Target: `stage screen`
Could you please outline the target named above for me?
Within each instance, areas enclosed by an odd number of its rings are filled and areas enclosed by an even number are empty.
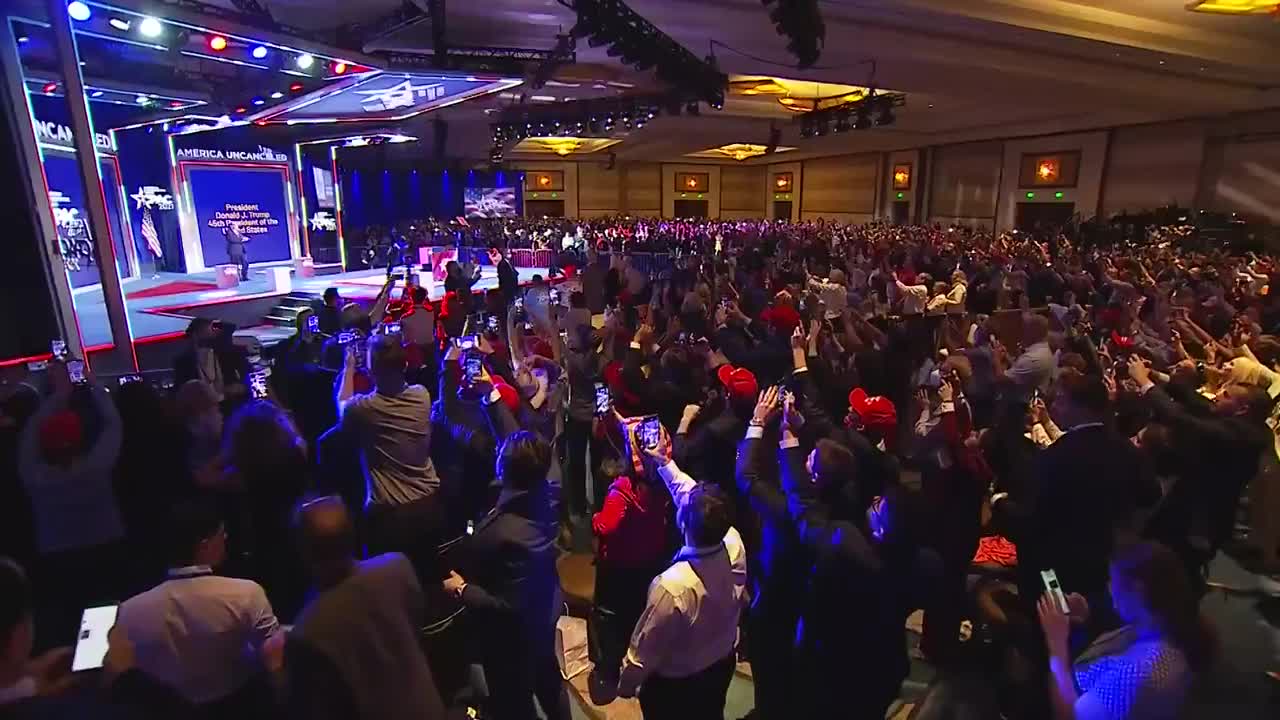
[[[250,263],[291,260],[286,177],[287,167],[242,165],[238,166],[180,162],[182,173],[188,181],[192,203],[196,214],[205,267],[211,268],[229,262],[223,231],[234,221],[248,239],[246,254]]]
[[[334,208],[336,196],[333,175],[331,171],[325,168],[313,166],[312,169],[317,206],[323,208]]]
[[[500,187],[496,188],[464,188],[464,211],[467,218],[484,218],[515,217],[517,213],[515,187]]]
[[[92,232],[84,202],[83,186],[75,157],[61,152],[46,152],[43,159],[44,170],[64,263],[73,288],[97,284],[100,280],[97,254],[94,249]],[[104,155],[99,163],[104,189],[104,198],[119,270],[122,276],[128,277],[130,269],[124,243],[124,226],[121,211],[115,159]]]

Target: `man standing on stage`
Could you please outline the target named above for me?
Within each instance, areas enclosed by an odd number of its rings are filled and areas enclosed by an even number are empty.
[[[248,239],[240,230],[237,224],[229,223],[229,232],[225,227],[223,233],[226,243],[226,250],[229,263],[240,267],[240,281],[247,281],[249,277],[249,263],[247,259],[246,246]]]

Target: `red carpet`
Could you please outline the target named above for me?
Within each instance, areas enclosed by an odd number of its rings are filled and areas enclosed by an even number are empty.
[[[133,300],[201,291],[216,290],[218,286],[214,283],[190,281],[172,281],[126,294],[126,299]]]

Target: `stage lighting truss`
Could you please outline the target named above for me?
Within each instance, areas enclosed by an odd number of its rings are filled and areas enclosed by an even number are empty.
[[[820,56],[825,37],[825,25],[816,0],[762,0],[762,5],[773,6],[769,15],[778,33],[790,38],[786,49],[798,59],[798,67],[803,69],[813,66]]]
[[[495,146],[513,144],[530,137],[598,137],[621,129],[629,131],[641,129],[663,112],[678,115],[687,102],[687,113],[697,115],[698,100],[685,100],[681,95],[668,93],[637,95],[615,98],[579,100],[553,104],[512,106],[503,112],[498,122],[492,124],[492,141]]]
[[[706,102],[714,108],[721,109],[728,77],[719,70],[713,58],[700,59],[631,9],[621,0],[574,0],[573,5],[579,18],[569,34],[576,38],[585,38],[590,47],[607,46],[606,53],[638,71],[654,70],[660,80],[687,96]]]
[[[896,122],[895,108],[904,106],[906,101],[905,96],[898,93],[877,93],[873,88],[867,96],[859,100],[804,113],[793,121],[800,123],[800,138],[807,138],[826,135],[832,132],[838,134],[847,132],[891,125]]]

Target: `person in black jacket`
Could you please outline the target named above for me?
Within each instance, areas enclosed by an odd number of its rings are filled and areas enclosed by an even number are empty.
[[[804,587],[812,560],[807,551],[800,543],[794,522],[788,510],[786,496],[778,483],[777,462],[769,462],[763,428],[780,401],[777,387],[764,390],[738,454],[736,484],[759,519],[760,529],[756,550],[748,555],[751,584],[751,604],[748,611],[749,642],[747,649],[752,668],[756,713],[765,720],[789,717],[793,698],[793,643],[801,609],[800,596],[795,589]],[[830,440],[823,440],[818,447],[834,460],[819,464],[834,473],[852,472],[852,458],[847,450]]]
[[[937,561],[919,549],[914,537],[910,498],[900,486],[890,484],[866,512],[861,507],[850,455],[830,440],[805,456],[795,431],[803,422],[793,402],[785,401],[780,446],[781,483],[800,545],[813,556],[812,569],[804,594],[794,659],[795,694],[790,717],[821,717],[830,715],[832,708],[841,708],[841,717],[880,720],[896,696],[909,670],[904,625],[907,615],[920,604],[922,578],[936,574]],[[766,426],[778,415],[776,401],[756,414]]]
[[[493,510],[475,526],[473,535],[462,550],[465,576],[453,571],[443,587],[469,609],[479,634],[477,642],[490,693],[489,708],[497,720],[531,720],[535,717],[534,696],[549,720],[568,720],[570,711],[555,655],[555,628],[563,603],[556,566],[559,488],[547,481],[551,465],[551,445],[530,432],[517,429],[516,421],[485,373],[473,388],[483,399],[496,438],[500,438],[496,473],[503,489]]]
[[[1201,568],[1231,536],[1237,504],[1245,486],[1256,474],[1263,450],[1272,442],[1273,434],[1265,423],[1274,403],[1262,387],[1235,385],[1223,389],[1211,403],[1193,389],[1173,381],[1159,388],[1152,382],[1150,368],[1135,358],[1131,358],[1128,369],[1150,407],[1154,420],[1168,428],[1172,447],[1186,450],[1177,454],[1181,460],[1179,476],[1148,524],[1147,534],[1170,547],[1181,557],[1193,579],[1202,577]]]
[[[490,260],[497,270],[498,286],[503,298],[504,305],[510,306],[519,294],[519,279],[518,272],[507,257],[496,248],[490,248],[489,253]]]

